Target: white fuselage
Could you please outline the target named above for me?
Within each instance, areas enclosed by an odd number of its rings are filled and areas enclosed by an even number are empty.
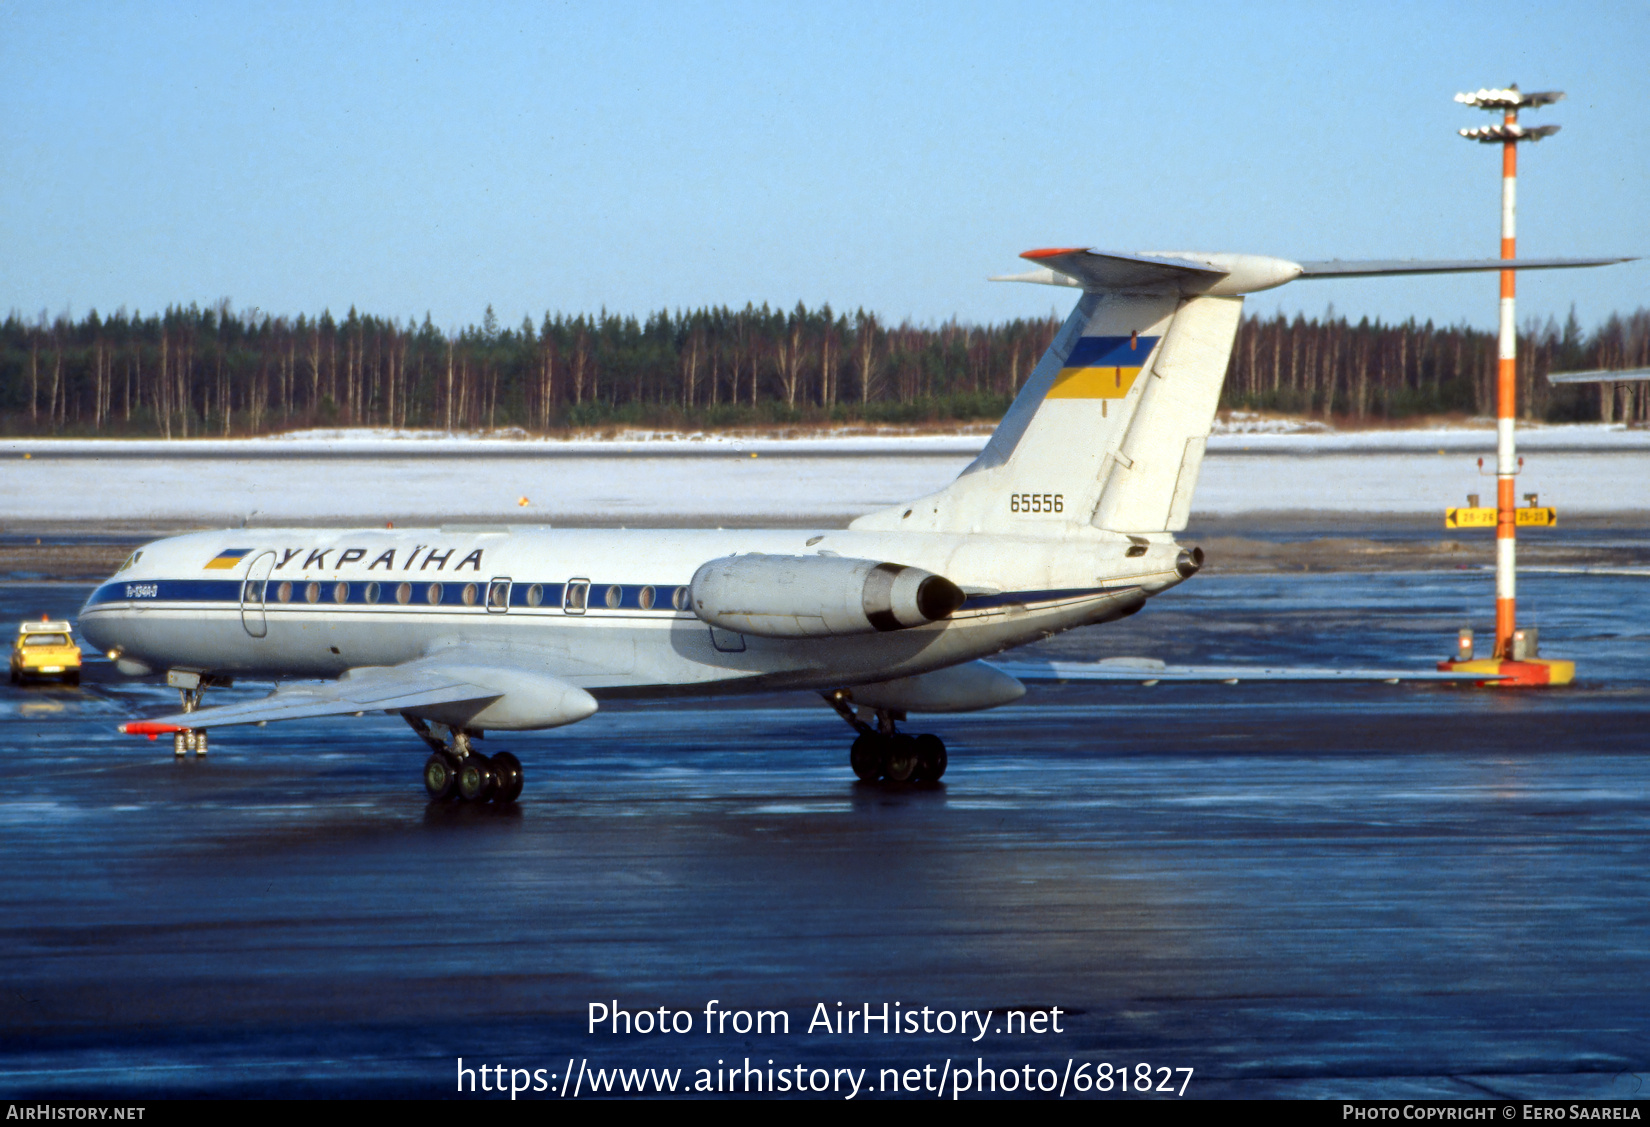
[[[196,533],[155,541],[94,592],[79,616],[81,633],[132,669],[183,670],[250,679],[331,678],[360,667],[397,665],[454,649],[496,657],[568,682],[601,697],[726,693],[768,688],[831,688],[903,677],[960,664],[1064,630],[1131,614],[1149,596],[1180,582],[1173,537],[1131,538],[1097,530],[1058,538],[971,534],[822,531],[496,529],[265,529]],[[770,638],[714,630],[696,617],[682,592],[707,560],[748,553],[799,556],[821,554],[906,564],[944,576],[970,596],[948,620],[888,632],[805,638]]]

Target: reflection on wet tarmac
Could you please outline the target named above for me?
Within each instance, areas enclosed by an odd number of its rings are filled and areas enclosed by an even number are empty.
[[[383,716],[221,730],[207,759],[174,762],[168,745],[115,736],[115,722],[171,704],[168,691],[90,664],[83,688],[29,687],[0,694],[11,771],[0,805],[5,950],[0,1088],[8,1094],[449,1094],[455,1057],[693,1068],[748,1056],[844,1066],[1128,1060],[1196,1068],[1190,1095],[1628,1095],[1650,1060],[1650,937],[1643,911],[1650,888],[1649,603],[1645,580],[1530,577],[1520,591],[1549,651],[1582,660],[1579,687],[1537,695],[1389,685],[1039,686],[1013,708],[925,721],[953,750],[944,785],[918,790],[856,784],[846,768],[847,728],[808,697],[614,706],[572,729],[486,738],[488,752],[509,748],[526,764],[528,787],[519,808],[427,804],[419,784],[420,748],[398,720]],[[1203,577],[1126,622],[1051,640],[1042,652],[1086,659],[1132,653],[1182,661],[1425,664],[1486,599],[1477,574]],[[800,1033],[817,1001],[952,1008],[1058,1005],[1069,1014],[1064,1035],[827,1037]],[[581,1021],[591,1000],[700,1011],[708,1000],[791,1012],[792,1036],[593,1037]],[[0,584],[0,618],[73,611],[79,588]]]

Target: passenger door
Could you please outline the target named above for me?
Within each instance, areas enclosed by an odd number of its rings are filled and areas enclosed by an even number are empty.
[[[267,633],[267,621],[264,603],[266,586],[273,569],[276,553],[271,551],[259,554],[252,560],[242,584],[240,605],[241,619],[245,630],[252,638],[264,638]]]

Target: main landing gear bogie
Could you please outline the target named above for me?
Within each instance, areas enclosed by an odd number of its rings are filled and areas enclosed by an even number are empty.
[[[949,764],[945,745],[938,736],[928,733],[913,735],[896,731],[895,720],[905,718],[881,709],[874,710],[875,727],[858,717],[845,691],[821,694],[858,733],[850,748],[849,765],[857,778],[866,783],[917,784],[940,782]]]
[[[426,790],[432,802],[443,802],[456,798],[465,803],[512,804],[520,797],[524,784],[524,773],[519,760],[509,752],[500,752],[490,757],[475,750],[470,744],[471,732],[447,729],[451,739],[444,739],[433,730],[431,725],[412,717],[406,717],[409,724],[433,749],[424,766],[423,777]]]

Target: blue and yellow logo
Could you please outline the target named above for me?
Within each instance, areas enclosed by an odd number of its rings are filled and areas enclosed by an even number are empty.
[[[246,548],[230,548],[222,551],[214,558],[205,565],[204,570],[218,570],[233,569],[254,549]]]
[[[1126,396],[1159,338],[1131,335],[1131,336],[1080,337],[1047,394],[1047,399],[1121,399]]]

